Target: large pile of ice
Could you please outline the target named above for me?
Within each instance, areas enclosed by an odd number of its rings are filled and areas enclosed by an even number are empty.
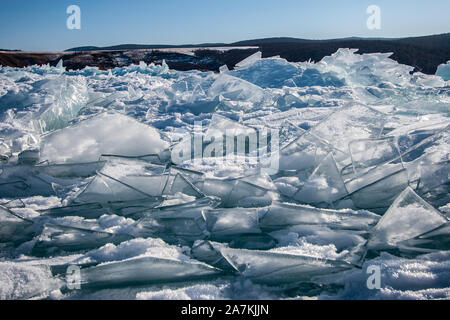
[[[219,73],[171,70],[165,65],[137,65],[105,71],[93,68],[67,72],[61,64],[56,67],[0,68],[0,298],[48,298],[215,299],[301,298],[307,295],[322,298],[450,298],[450,221],[450,87],[447,64],[439,67],[436,77],[412,72],[413,67],[398,64],[383,53],[361,55],[350,49],[341,49],[319,62],[291,63],[277,57],[262,59],[260,52],[244,60],[231,71],[224,65]]]

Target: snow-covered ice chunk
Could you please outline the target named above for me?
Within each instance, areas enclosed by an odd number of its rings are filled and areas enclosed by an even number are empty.
[[[448,220],[442,214],[421,198],[408,186],[399,196],[380,220],[373,230],[368,243],[368,248],[377,250],[395,247],[398,243],[418,236],[444,225]]]
[[[51,133],[42,137],[41,146],[41,158],[55,163],[72,162],[84,162],[97,161],[102,154],[113,154],[135,156],[153,154],[158,154],[168,147],[168,143],[164,140],[158,130],[152,127],[139,122],[130,117],[115,113],[104,113],[80,122],[75,125]]]
[[[43,298],[49,295],[51,291],[59,289],[63,285],[63,281],[61,279],[53,277],[49,267],[37,261],[26,262],[22,261],[17,262],[7,261],[2,261],[0,264],[0,283],[2,284],[0,287],[0,300],[15,300],[24,299]]]

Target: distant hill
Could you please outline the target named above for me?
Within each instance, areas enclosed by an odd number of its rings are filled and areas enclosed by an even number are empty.
[[[415,67],[417,71],[429,74],[435,74],[437,66],[450,60],[450,33],[437,35],[396,39],[377,39],[351,38],[324,40],[311,40],[288,38],[279,38],[252,40],[239,42],[231,45],[248,45],[259,46],[264,57],[268,57],[278,55],[292,62],[306,61],[310,59],[314,61],[319,61],[324,57],[336,52],[340,48],[355,48],[359,49],[358,53],[392,52],[391,58],[400,63],[409,65]]]
[[[164,59],[171,68],[178,70],[189,70],[196,69],[201,70],[218,71],[220,66],[225,64],[232,69],[236,63],[258,50],[262,52],[263,57],[280,56],[292,62],[309,61],[319,61],[325,56],[331,55],[340,48],[354,48],[359,49],[358,53],[393,52],[391,58],[400,63],[415,67],[415,71],[420,71],[427,74],[435,74],[437,66],[450,60],[450,33],[445,34],[397,39],[383,38],[365,38],[351,37],[339,39],[321,40],[315,40],[284,37],[247,40],[229,44],[219,43],[176,45],[156,45],[124,44],[106,47],[87,46],[68,49],[64,52],[51,54],[22,52],[0,52],[0,64],[16,67],[21,67],[36,64],[49,63],[54,66],[63,57],[65,67],[72,69],[80,69],[86,66],[96,66],[102,69],[106,69],[124,66],[141,61],[148,63],[160,63]],[[214,49],[216,47],[234,47],[234,49],[222,52]],[[188,55],[178,48],[199,48],[190,50],[194,53]],[[158,50],[160,49],[175,49],[173,50]]]
[[[195,45],[191,44],[183,45],[153,45],[131,44],[125,44],[103,47],[88,46],[82,47],[78,47],[65,50],[65,52],[88,51],[124,50],[131,50],[154,49],[178,48],[210,47],[226,46],[229,44],[221,43],[215,43],[213,44],[201,44]]]

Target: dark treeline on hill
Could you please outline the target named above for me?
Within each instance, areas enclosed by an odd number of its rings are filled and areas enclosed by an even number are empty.
[[[141,61],[159,63],[164,59],[170,68],[178,70],[189,70],[193,69],[217,71],[220,66],[225,64],[232,69],[236,63],[258,50],[262,51],[263,57],[279,56],[291,62],[296,62],[312,60],[316,62],[342,48],[352,48],[359,49],[358,53],[392,52],[391,58],[400,63],[412,66],[418,71],[428,74],[436,73],[437,66],[450,60],[450,33],[438,35],[395,39],[371,38],[350,38],[326,40],[313,40],[290,38],[271,38],[242,41],[230,44],[216,43],[212,44],[182,45],[148,45],[126,44],[108,47],[80,47],[70,49],[63,53],[57,54],[14,52],[0,52],[0,64],[17,67],[21,67],[33,64],[49,63],[54,66],[62,57],[65,66],[71,69],[80,69],[86,66],[96,66],[105,69],[124,66]],[[195,51],[195,55],[188,55],[177,52],[170,52],[158,50],[164,48],[195,48],[200,48]],[[223,52],[217,51],[212,48],[225,46],[242,47],[259,47],[252,49],[235,49]]]

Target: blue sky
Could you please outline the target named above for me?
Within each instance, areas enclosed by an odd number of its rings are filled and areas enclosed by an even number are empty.
[[[1,0],[0,19],[0,48],[36,51],[62,50],[77,46],[88,45],[103,46],[127,43],[152,44],[180,44],[214,42],[231,42],[248,39],[282,36],[316,39],[336,38],[353,36],[370,37],[399,37],[425,35],[450,32],[450,0],[444,0],[313,0],[134,0]],[[81,30],[69,30],[66,26],[67,17],[66,8],[74,3],[81,8]],[[381,30],[369,30],[366,26],[367,15],[366,8],[373,3],[381,8]]]

